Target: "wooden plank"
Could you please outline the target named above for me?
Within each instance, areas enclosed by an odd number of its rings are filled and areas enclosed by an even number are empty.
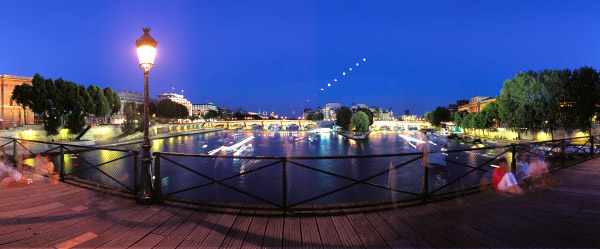
[[[428,248],[433,248],[434,246],[426,239],[409,226],[402,220],[394,214],[395,210],[391,211],[386,211],[376,213],[384,220],[399,234],[413,247]]]
[[[508,248],[513,246],[488,235],[478,230],[471,227],[460,221],[437,210],[433,207],[429,206],[425,206],[421,208],[428,215],[436,219],[436,221],[444,224],[450,229],[455,230],[468,237],[473,240],[478,242],[485,247],[498,248]]]
[[[281,248],[282,244],[284,224],[284,218],[275,216],[281,212],[273,211],[270,213],[272,217],[269,217],[262,244],[262,247],[275,248]]]
[[[97,237],[99,235],[89,232],[86,233],[81,235],[75,238],[65,242],[56,245],[55,248],[60,249],[69,249],[86,242]]]
[[[142,239],[131,246],[131,248],[152,248],[162,241],[165,237],[166,236],[159,235],[157,234],[151,233],[149,234],[148,234]]]
[[[389,247],[396,248],[401,247],[406,248],[412,246],[408,243],[407,239],[402,236],[384,220],[381,216],[374,212],[370,212],[364,214],[364,215],[381,236],[388,244]]]
[[[222,213],[209,212],[199,224],[193,229],[191,231],[179,247],[189,247],[187,246],[195,247],[199,247],[214,227],[218,221],[223,215]]]
[[[329,216],[316,216],[315,219],[317,224],[319,235],[322,241],[323,247],[342,247],[343,245],[341,241],[335,226],[331,217]]]
[[[229,248],[241,248],[243,244],[245,237],[249,230],[253,218],[252,216],[255,212],[253,209],[248,211],[244,211],[242,215],[238,215],[235,220],[231,228],[224,239],[220,247]]]
[[[284,221],[283,236],[283,248],[297,248],[302,247],[302,236],[301,229],[300,218],[296,217],[285,217]]]
[[[225,213],[221,217],[204,240],[200,246],[201,248],[205,248],[218,247],[220,246],[231,229],[235,220],[236,220],[237,216],[240,211],[239,209],[227,209]]]
[[[261,246],[266,230],[268,222],[268,217],[260,216],[253,217],[249,228],[242,245],[242,248],[256,248]],[[260,214],[258,211],[256,214]]]
[[[164,236],[167,236],[173,232],[179,226],[186,220],[198,209],[198,205],[188,205],[188,206],[181,209],[180,209],[178,213],[176,214],[153,231],[153,233]]]
[[[335,227],[341,242],[344,247],[364,247],[359,237],[348,219],[346,215],[333,215],[331,219]]]
[[[171,203],[167,205],[152,205],[155,207],[150,207],[126,219],[122,222],[119,223],[126,226],[131,223],[134,217],[138,220],[135,221],[138,225],[130,229],[126,232],[120,235],[114,237],[114,239],[99,247],[108,248],[121,248],[128,247],[145,237],[168,219],[177,213],[177,211],[186,204],[175,204]],[[148,217],[146,220],[138,217]]]
[[[377,231],[371,224],[367,218],[357,209],[344,209],[346,216],[352,225],[356,233],[362,242],[363,245],[368,248],[384,248],[389,246]]]
[[[159,248],[172,248],[176,247],[181,244],[184,240],[196,226],[198,226],[207,215],[206,212],[195,211],[186,219],[175,229],[162,240],[157,246]]]
[[[323,246],[319,232],[319,228],[315,217],[309,217],[300,217],[301,234],[302,240],[302,248],[323,248]]]

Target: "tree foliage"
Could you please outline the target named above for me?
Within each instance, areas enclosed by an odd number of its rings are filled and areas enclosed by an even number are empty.
[[[137,111],[136,104],[133,102],[127,102],[124,107],[124,111],[125,119],[126,119],[121,128],[124,134],[128,135],[134,133],[136,128],[136,120],[140,120],[140,116]]]
[[[86,89],[84,86],[59,78],[55,80],[42,78],[39,74],[35,74],[32,80],[32,84],[23,84],[14,88],[11,98],[24,108],[29,108],[41,118],[48,136],[58,134],[58,130],[63,124],[70,129],[72,133],[80,133],[85,125],[85,117],[91,114],[98,116],[103,116],[107,114],[109,110],[106,98],[102,89],[95,86],[91,86]],[[114,97],[118,95],[112,94],[114,101]],[[120,109],[120,98],[118,103]]]
[[[336,113],[336,124],[342,128],[343,129],[348,130],[351,122],[352,115],[352,111],[346,107],[342,107],[338,109]]]
[[[157,111],[156,115],[161,118],[170,119],[179,119],[188,118],[189,114],[188,110],[184,105],[174,102],[169,99],[163,99],[158,103],[157,107]]]
[[[574,70],[552,70],[520,72],[513,78],[505,81],[498,100],[499,113],[500,119],[506,128],[517,131],[537,132],[546,129],[553,130],[557,127],[561,127],[586,130],[590,130],[592,125],[592,119],[599,110],[600,88],[600,81],[598,72],[590,67],[584,67]]]
[[[308,114],[306,119],[309,120],[323,120],[324,118],[324,117],[323,113],[317,112],[319,113],[312,113]]]
[[[93,114],[96,118],[100,118],[105,116],[108,115],[111,110],[111,108],[108,100],[104,94],[104,92],[102,88],[93,85],[89,85],[91,86],[88,86],[87,91],[90,96],[92,100],[95,104],[93,110],[90,110],[90,114]]]
[[[369,122],[369,126],[373,124],[374,120],[374,115],[372,111],[370,109],[366,108],[360,108],[356,111],[361,111],[365,113],[368,117]]]
[[[351,121],[351,125],[349,126],[353,127],[354,131],[357,132],[363,133],[368,131],[369,127],[369,119],[368,115],[364,112],[363,111],[359,111],[352,115]]]
[[[112,115],[120,111],[121,107],[121,103],[120,98],[117,93],[113,91],[110,87],[106,87],[103,91],[104,95],[106,98],[108,103],[109,109],[109,114]]]

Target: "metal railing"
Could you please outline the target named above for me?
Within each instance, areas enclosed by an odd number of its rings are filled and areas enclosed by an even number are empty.
[[[134,194],[138,191],[139,181],[139,151],[125,150],[114,148],[101,147],[59,143],[4,137],[0,137],[0,156],[5,157],[15,165],[20,165],[33,169],[40,166],[34,159],[36,155],[48,156],[54,165],[54,171],[60,174],[60,181],[76,181],[81,183],[119,189],[128,193]]]
[[[316,157],[260,157],[219,156],[160,152],[154,152],[154,186],[156,199],[186,202],[198,202],[206,205],[227,206],[231,205],[256,207],[287,212],[344,207],[370,207],[389,204],[404,200],[425,200],[438,197],[459,194],[464,191],[477,190],[482,186],[490,186],[495,161],[500,157],[506,157],[513,172],[517,165],[517,154],[542,154],[551,170],[563,168],[594,157],[600,150],[597,137],[582,137],[548,141],[446,151],[437,153],[445,153],[445,166],[433,165],[425,166],[424,157],[430,157],[434,154],[412,153],[380,155]]]
[[[419,201],[445,197],[479,190],[481,186],[489,186],[495,162],[499,157],[506,157],[513,171],[518,168],[517,155],[542,155],[551,170],[568,167],[593,157],[600,152],[599,137],[588,136],[575,138],[487,147],[483,146],[460,150],[438,151],[430,153],[412,153],[376,155],[313,157],[216,156],[162,152],[153,152],[154,160],[152,182],[155,199],[199,203],[210,206],[241,207],[275,210],[290,212],[309,210],[357,207],[373,208],[413,200]],[[0,154],[12,161],[25,164],[38,154],[50,156],[62,181],[74,181],[103,186],[134,194],[138,192],[140,184],[139,151],[0,137]],[[444,166],[425,163],[437,153],[444,153]]]

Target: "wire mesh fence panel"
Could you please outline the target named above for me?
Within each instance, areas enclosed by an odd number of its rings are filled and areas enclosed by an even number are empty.
[[[420,155],[406,155],[408,156],[362,157],[351,157],[316,159],[289,159],[287,166],[287,183],[288,202],[289,206],[316,204],[328,204],[351,203],[380,201],[421,194],[422,162]]]
[[[120,189],[126,189],[132,192],[134,188],[134,170],[133,153],[128,151],[120,151],[100,148],[95,149],[84,148],[65,145],[63,158],[64,162],[64,175],[69,178],[76,178],[85,180]],[[51,157],[55,166],[61,164],[61,154]]]
[[[507,165],[510,165],[512,152],[510,148],[499,147],[501,148],[484,148],[475,150],[461,151],[449,151],[445,157],[445,165],[440,165],[436,164],[430,165],[428,177],[429,181],[429,192],[434,193],[438,191],[455,190],[459,190],[467,188],[476,187],[491,182],[492,176],[492,172],[495,168],[497,159],[503,157],[508,159]]]
[[[282,163],[280,159],[268,159],[254,158],[250,159],[213,157],[193,157],[162,154],[160,159],[162,192],[164,197],[174,197],[202,201],[262,204],[271,205],[275,204],[280,205],[282,201]]]

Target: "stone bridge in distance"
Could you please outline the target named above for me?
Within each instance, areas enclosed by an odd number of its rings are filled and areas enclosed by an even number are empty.
[[[203,128],[221,128],[235,130],[235,129],[252,130],[268,130],[272,128],[284,130],[289,130],[296,126],[298,130],[308,130],[318,128],[321,121],[305,120],[240,120],[236,121],[218,121],[205,123]],[[373,125],[369,128],[374,131],[383,130],[408,130],[415,129],[430,128],[431,126],[428,122],[412,121],[374,121]]]

